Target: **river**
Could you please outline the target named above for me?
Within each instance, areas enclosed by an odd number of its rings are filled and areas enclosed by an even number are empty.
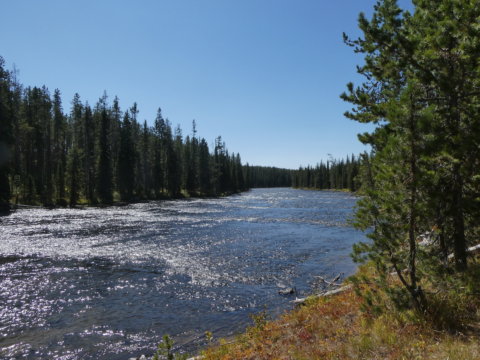
[[[163,334],[171,334],[178,350],[193,352],[203,345],[205,331],[211,331],[215,338],[228,336],[241,331],[252,322],[248,315],[266,309],[272,317],[292,307],[292,297],[279,295],[278,290],[294,286],[300,296],[310,293],[318,286],[315,275],[331,277],[340,273],[349,275],[356,270],[349,256],[353,243],[363,240],[365,236],[348,225],[357,198],[347,193],[306,191],[282,188],[278,189],[257,189],[227,198],[160,201],[133,204],[121,207],[74,209],[25,209],[0,218],[0,359],[124,359],[141,354],[151,355]]]

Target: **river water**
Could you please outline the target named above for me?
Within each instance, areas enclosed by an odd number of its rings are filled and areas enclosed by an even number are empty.
[[[211,331],[215,337],[225,337],[241,331],[252,322],[248,315],[266,309],[273,317],[292,307],[292,297],[278,295],[278,291],[285,287],[296,287],[299,296],[311,293],[318,286],[315,275],[331,277],[339,273],[350,274],[356,269],[349,256],[353,243],[364,239],[364,235],[347,224],[357,199],[346,193],[304,191],[284,188],[280,189],[258,189],[228,198],[149,202],[120,207],[75,209],[24,209],[0,219],[0,359],[124,359],[141,354],[151,355],[163,334],[171,334],[179,351],[195,352],[204,342],[204,331]]]

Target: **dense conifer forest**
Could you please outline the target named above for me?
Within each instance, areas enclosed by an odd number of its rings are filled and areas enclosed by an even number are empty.
[[[273,167],[259,166],[250,166],[248,170],[249,185],[253,188],[278,187],[292,187],[292,179],[293,171],[289,169],[285,169]]]
[[[74,206],[78,204],[111,204],[115,201],[129,202],[145,199],[191,196],[217,196],[246,190],[251,186],[250,167],[242,165],[240,155],[228,151],[221,137],[216,138],[212,150],[206,140],[198,136],[195,121],[193,121],[191,134],[185,136],[178,125],[175,129],[159,108],[152,127],[138,119],[139,111],[136,104],[122,110],[117,96],[110,104],[106,93],[93,105],[82,101],[79,94],[75,94],[68,111],[65,111],[60,91],[56,89],[52,95],[46,87],[25,87],[20,84],[14,72],[5,69],[4,60],[0,58],[0,200],[3,208],[8,208],[9,201],[47,206]]]
[[[79,94],[75,94],[66,111],[59,89],[55,90],[52,95],[46,87],[23,86],[17,79],[16,72],[5,69],[5,61],[0,57],[0,201],[3,209],[9,209],[9,203],[16,203],[49,206],[75,206],[79,204],[101,205],[150,199],[175,198],[190,196],[216,196],[230,194],[258,187],[289,187],[323,189],[349,189],[354,191],[359,187],[355,179],[358,172],[359,162],[353,155],[347,159],[294,170],[242,164],[240,154],[230,153],[221,137],[216,138],[211,150],[206,139],[198,137],[196,122],[192,122],[191,133],[185,137],[180,126],[174,127],[159,108],[152,127],[138,119],[139,110],[135,102],[130,108],[122,109],[118,98],[114,97],[111,103],[105,92],[93,106],[82,100]]]
[[[309,166],[300,168],[294,172],[292,179],[292,186],[298,188],[304,188],[321,190],[326,189],[342,189],[349,190],[353,192],[357,191],[361,185],[361,177],[358,176],[361,163],[360,159],[353,155],[350,157],[347,156],[346,160],[329,160],[326,164],[321,162],[314,167]],[[365,153],[364,157],[368,158]]]

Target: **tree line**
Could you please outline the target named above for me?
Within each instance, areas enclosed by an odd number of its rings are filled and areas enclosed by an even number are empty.
[[[357,191],[361,185],[361,178],[358,176],[361,163],[360,157],[356,157],[352,153],[352,156],[345,159],[338,160],[332,159],[325,164],[323,161],[319,163],[314,167],[309,166],[305,167],[301,167],[293,173],[292,182],[293,187],[298,188],[304,188],[321,190],[334,189],[347,189],[353,192]]]
[[[359,229],[370,230],[368,236],[372,241],[355,246],[354,254],[357,261],[373,261],[380,276],[376,279],[377,284],[387,289],[395,303],[413,307],[424,312],[434,311],[435,293],[445,295],[445,289],[463,291],[470,266],[468,248],[480,241],[480,115],[480,30],[478,23],[480,8],[477,1],[444,0],[438,1],[416,0],[413,12],[401,9],[395,0],[378,0],[370,20],[361,13],[358,24],[364,35],[353,40],[344,34],[344,41],[357,53],[363,54],[364,62],[357,70],[364,80],[358,87],[350,82],[342,98],[355,106],[346,116],[361,123],[372,123],[377,126],[373,132],[360,135],[360,140],[372,147],[373,156],[365,161],[362,172],[367,195],[360,202],[356,222]],[[399,287],[387,281],[391,272],[397,275]]]
[[[281,187],[292,187],[292,177],[293,171],[289,169],[273,167],[265,166],[250,166],[247,171],[248,175],[248,183],[251,188],[258,188]]]
[[[10,201],[48,206],[86,204],[112,204],[115,200],[128,202],[137,200],[187,196],[217,196],[247,190],[252,182],[248,177],[250,167],[242,165],[240,155],[228,151],[221,137],[216,138],[212,152],[205,138],[198,137],[195,120],[192,124],[192,133],[184,137],[179,126],[174,128],[159,108],[152,126],[138,120],[138,109],[136,104],[122,111],[117,96],[110,105],[106,93],[92,106],[87,102],[82,102],[79,95],[75,94],[68,113],[64,112],[60,90],[56,89],[52,95],[46,87],[24,87],[19,83],[15,72],[6,70],[4,60],[0,57],[0,202],[2,209],[8,209]]]

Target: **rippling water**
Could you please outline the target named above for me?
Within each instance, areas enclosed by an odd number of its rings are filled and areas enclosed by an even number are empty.
[[[352,195],[330,192],[317,192],[286,189],[256,189],[243,194],[226,198],[152,202],[121,207],[77,209],[28,209],[0,218],[0,358],[15,359],[124,359],[144,353],[151,354],[164,333],[171,334],[181,351],[194,351],[203,344],[205,331],[212,331],[215,337],[227,336],[240,331],[250,324],[248,315],[267,308],[273,316],[290,307],[291,298],[278,295],[278,289],[288,286],[295,287],[301,295],[314,291],[314,275],[351,274],[355,268],[349,257],[352,244],[363,239],[363,235],[347,225],[356,200]]]

